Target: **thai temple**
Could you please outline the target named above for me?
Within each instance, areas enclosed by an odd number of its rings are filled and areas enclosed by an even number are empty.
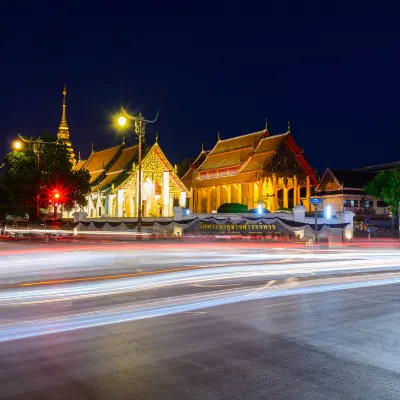
[[[264,130],[228,139],[221,140],[218,132],[218,141],[210,151],[202,150],[186,174],[182,177],[182,181],[191,192],[190,203],[190,209],[197,213],[215,213],[219,206],[225,203],[239,203],[244,204],[251,210],[261,205],[269,211],[274,212],[280,208],[292,208],[297,205],[302,204],[310,211],[309,199],[311,195],[312,187],[316,186],[317,182],[314,171],[307,162],[302,151],[296,144],[292,136],[289,123],[286,133],[271,135],[267,123]]]
[[[62,116],[58,134],[59,139],[65,141],[70,150],[74,166],[78,170],[84,168],[89,171],[91,178],[90,182],[92,187],[91,193],[88,197],[88,203],[84,210],[90,218],[107,217],[117,217],[121,218],[137,216],[139,207],[138,200],[138,145],[127,147],[124,140],[119,145],[94,152],[93,145],[89,157],[85,160],[78,159],[76,163],[71,143],[69,130],[66,118],[66,91],[64,87]],[[189,195],[188,190],[178,177],[175,168],[171,165],[161,149],[156,138],[154,145],[142,149],[142,217],[173,217],[173,206],[186,207],[186,199]],[[65,213],[65,217],[71,217],[73,213]]]
[[[157,138],[153,145],[144,148],[142,152],[142,204],[138,205],[138,145],[127,147],[124,140],[117,146],[95,151],[93,147],[88,158],[76,160],[72,147],[66,116],[66,89],[64,86],[62,109],[62,116],[58,134],[59,139],[65,141],[69,148],[74,166],[77,170],[84,168],[89,171],[91,178],[91,193],[88,197],[88,203],[84,210],[88,218],[113,217],[123,218],[136,217],[141,206],[143,217],[172,217],[174,206],[188,207],[192,213],[210,213],[217,212],[219,206],[225,203],[240,203],[245,205],[251,210],[261,205],[269,211],[274,212],[279,209],[291,208],[300,204],[304,205],[307,211],[312,211],[309,202],[313,189],[317,184],[315,173],[306,160],[302,151],[296,144],[292,136],[289,123],[285,133],[270,135],[267,122],[264,130],[227,139],[221,140],[219,134],[215,145],[209,152],[203,148],[184,176],[180,180],[175,169],[170,163],[160,147]]]

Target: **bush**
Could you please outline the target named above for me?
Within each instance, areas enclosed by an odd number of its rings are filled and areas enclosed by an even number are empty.
[[[248,211],[248,209],[246,205],[238,203],[224,203],[218,208],[217,212],[220,213],[247,213]]]

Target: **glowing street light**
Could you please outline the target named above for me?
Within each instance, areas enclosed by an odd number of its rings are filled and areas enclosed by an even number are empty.
[[[138,137],[138,176],[138,215],[137,232],[141,233],[142,227],[142,139],[144,134],[145,128],[146,123],[153,123],[157,121],[158,117],[158,111],[155,119],[151,121],[144,119],[140,112],[138,116],[134,116],[127,113],[123,107],[121,107],[121,111],[123,115],[120,116],[117,121],[120,126],[126,126],[127,120],[134,121],[135,125],[135,132]]]
[[[125,126],[127,121],[125,117],[124,116],[120,116],[118,119],[118,125],[123,126]]]
[[[21,141],[16,140],[16,141],[13,142],[13,148],[16,150],[20,150],[22,148],[22,144]]]

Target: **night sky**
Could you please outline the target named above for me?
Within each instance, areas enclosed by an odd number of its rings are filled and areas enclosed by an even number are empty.
[[[379,3],[351,6],[348,2],[338,5],[307,2],[307,6],[294,2],[258,3],[229,2],[197,3],[146,2],[146,9],[137,7],[137,3],[99,3],[94,7],[69,8],[61,3],[58,9],[3,9],[0,18],[1,27],[0,156],[9,151],[11,140],[19,133],[29,136],[38,135],[47,130],[55,134],[60,120],[63,84],[67,85],[67,118],[74,148],[87,158],[93,141],[96,151],[121,141],[112,125],[112,117],[122,104],[131,112],[142,111],[146,118],[153,119],[158,109],[161,115],[157,124],[147,127],[147,143],[152,144],[157,130],[160,145],[172,163],[180,162],[185,156],[197,156],[203,143],[208,150],[216,143],[218,129],[222,139],[263,129],[267,117],[271,133],[284,133],[290,120],[293,137],[304,152],[310,164],[321,173],[327,165],[338,168],[351,168],[400,160],[398,153],[399,138],[400,34],[394,31],[398,28],[399,9],[379,8]]]

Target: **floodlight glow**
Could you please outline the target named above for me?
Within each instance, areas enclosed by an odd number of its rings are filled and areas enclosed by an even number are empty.
[[[260,204],[257,206],[258,214],[262,214],[262,205]]]
[[[328,205],[326,207],[326,219],[330,219],[332,215],[332,212],[331,207],[332,206]]]
[[[190,214],[190,210],[188,208],[186,211],[186,215],[189,215]]]
[[[13,143],[13,147],[17,150],[18,150],[22,148],[22,143],[20,141],[16,141]]]

